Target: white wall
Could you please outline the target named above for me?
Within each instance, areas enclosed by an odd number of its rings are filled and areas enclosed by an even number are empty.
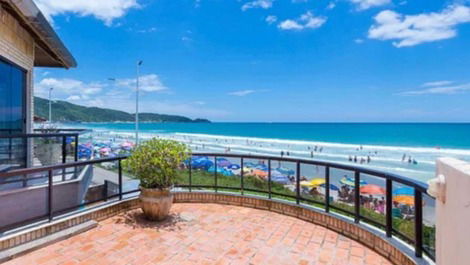
[[[470,265],[470,163],[451,158],[442,158],[437,160],[437,175],[443,175],[445,178],[445,191],[446,197],[444,202],[436,199],[436,260],[438,265]]]

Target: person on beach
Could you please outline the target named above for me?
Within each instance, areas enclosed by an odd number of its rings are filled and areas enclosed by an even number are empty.
[[[356,164],[357,162],[357,156],[354,156],[353,162],[354,161]]]
[[[284,151],[281,151],[281,157],[285,156],[284,155]]]
[[[406,158],[406,153],[404,153],[402,157],[402,162],[404,162]]]
[[[310,154],[311,156],[312,159],[314,156],[314,154],[312,150]]]
[[[350,155],[349,154],[348,161],[350,162],[354,161],[353,160],[352,156]]]
[[[371,161],[371,160],[370,156],[367,156],[367,163],[370,163]]]
[[[290,152],[288,150],[286,154],[288,156],[290,156]]]
[[[319,152],[322,152],[323,148],[324,147],[320,147]]]

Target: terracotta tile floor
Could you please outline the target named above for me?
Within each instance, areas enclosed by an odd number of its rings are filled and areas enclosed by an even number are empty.
[[[232,206],[212,204],[174,204],[171,218],[158,224],[145,221],[140,210],[129,212],[101,222],[97,228],[38,250],[8,262],[7,264],[64,264],[111,264],[115,265],[124,264],[274,264],[345,264],[349,265],[360,264],[391,264],[382,257],[368,248],[325,228],[290,217],[262,210]]]

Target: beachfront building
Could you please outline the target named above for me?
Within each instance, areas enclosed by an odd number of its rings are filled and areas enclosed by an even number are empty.
[[[9,135],[33,133],[33,79],[33,67],[53,67],[68,68],[76,66],[76,62],[43,15],[31,0],[0,0],[0,7],[0,127],[0,135],[11,134]],[[1,138],[0,142],[1,158],[3,170],[10,164],[25,166],[32,163],[31,158],[32,149],[28,151],[28,142],[18,138],[13,139]]]

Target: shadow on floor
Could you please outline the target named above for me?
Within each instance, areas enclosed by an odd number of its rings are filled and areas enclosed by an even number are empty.
[[[161,221],[153,221],[146,219],[141,209],[132,211],[119,215],[115,222],[117,224],[124,224],[130,226],[134,229],[152,229],[170,231],[174,231],[181,230],[181,226],[187,224],[189,221],[181,217],[179,213],[171,213],[165,220]]]

